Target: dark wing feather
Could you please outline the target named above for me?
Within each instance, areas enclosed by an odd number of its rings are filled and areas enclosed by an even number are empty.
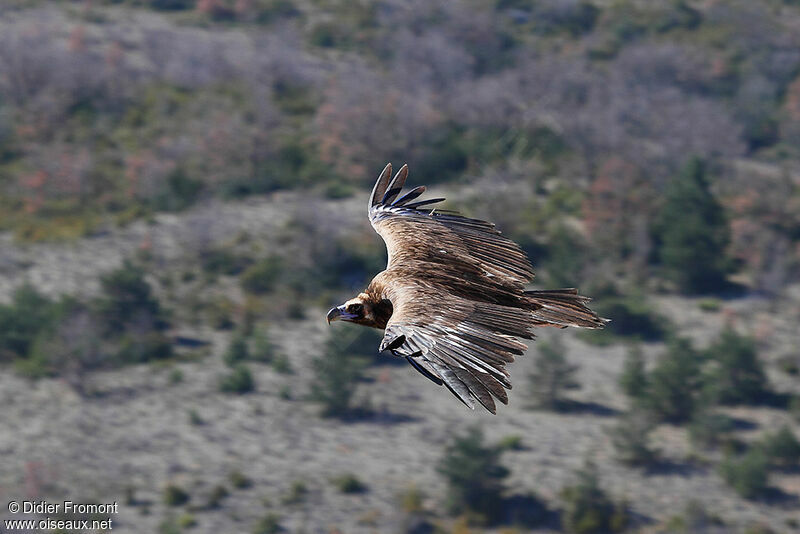
[[[495,398],[505,405],[509,401],[506,390],[511,388],[510,378],[504,366],[526,350],[526,345],[516,340],[513,335],[532,336],[527,326],[531,321],[529,311],[510,308],[500,311],[498,306],[478,303],[452,296],[438,295],[439,306],[435,315],[425,311],[431,301],[437,298],[432,289],[421,284],[416,287],[389,291],[394,307],[394,312],[387,326],[380,350],[391,346],[393,354],[406,357],[422,374],[431,375],[472,408],[476,401],[495,414]],[[490,325],[492,314],[506,319],[495,325]],[[397,340],[402,340],[398,347]]]
[[[378,205],[383,197],[387,187],[391,175],[392,169],[391,163],[387,163],[387,164],[379,176],[378,180],[377,180],[370,197],[368,208],[371,209],[376,205]]]

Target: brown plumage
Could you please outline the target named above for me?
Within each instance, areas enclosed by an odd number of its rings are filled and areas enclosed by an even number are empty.
[[[388,164],[378,178],[369,201],[368,210],[371,225],[384,240],[388,253],[388,267],[373,279],[364,292],[328,313],[328,322],[339,319],[386,330],[379,349],[407,359],[414,368],[439,385],[444,385],[471,409],[476,401],[495,414],[495,398],[506,405],[511,384],[505,365],[528,348],[517,338],[534,339],[533,328],[541,326],[602,328],[604,321],[585,305],[589,300],[574,289],[526,291],[524,286],[534,278],[532,266],[518,245],[504,236],[491,223],[461,216],[454,212],[427,207],[445,199],[415,201],[426,189],[422,185],[400,197],[409,169],[404,165],[390,181],[392,165]]]

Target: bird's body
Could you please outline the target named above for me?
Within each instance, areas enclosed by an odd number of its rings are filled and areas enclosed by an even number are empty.
[[[327,313],[329,321],[339,319],[386,330],[379,349],[405,358],[419,371],[434,382],[445,385],[466,405],[473,408],[475,399],[495,414],[495,399],[508,403],[506,390],[511,388],[510,378],[504,367],[528,347],[517,338],[533,339],[533,327],[543,326],[600,328],[604,322],[584,304],[589,300],[572,289],[545,291],[526,291],[524,287],[534,276],[531,264],[517,244],[501,235],[491,223],[461,216],[453,212],[424,207],[445,199],[414,201],[426,189],[419,186],[397,200],[408,173],[405,165],[391,181],[390,163],[379,176],[369,202],[369,218],[373,227],[386,243],[388,254],[387,268],[376,276],[361,294]]]

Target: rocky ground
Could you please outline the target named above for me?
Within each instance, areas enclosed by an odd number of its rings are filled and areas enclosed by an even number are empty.
[[[541,337],[562,336],[570,360],[580,365],[581,388],[570,394],[583,408],[562,415],[529,409],[526,375],[532,371],[532,354],[522,357],[510,367],[515,384],[509,406],[500,408],[497,416],[466,409],[444,389],[435,387],[407,366],[391,365],[374,367],[358,394],[374,408],[376,415],[349,422],[320,418],[318,407],[306,401],[311,374],[310,360],[320,354],[327,331],[323,308],[311,307],[303,320],[274,322],[268,328],[280,351],[289,357],[294,374],[280,374],[268,365],[252,364],[257,392],[240,396],[221,394],[216,387],[228,334],[179,324],[173,334],[209,341],[202,355],[167,364],[134,366],[90,376],[96,395],[82,398],[60,379],[28,381],[7,368],[0,369],[0,421],[0,502],[34,498],[96,502],[119,501],[114,532],[156,532],[166,519],[191,515],[196,524],[184,530],[197,533],[252,532],[257,521],[272,512],[289,532],[400,532],[410,519],[401,506],[401,495],[414,486],[424,493],[423,507],[432,512],[442,509],[445,486],[434,467],[451,436],[479,423],[491,442],[513,434],[522,436],[523,450],[506,452],[502,462],[512,470],[508,486],[516,493],[534,492],[556,509],[561,488],[573,480],[573,472],[588,458],[595,460],[607,491],[629,501],[642,531],[656,531],[658,522],[682,512],[689,502],[698,502],[725,520],[734,533],[758,522],[787,533],[792,519],[800,521],[800,473],[772,476],[783,497],[768,503],[742,500],[691,451],[684,429],[664,425],[656,431],[657,443],[668,460],[664,468],[648,474],[615,463],[608,429],[627,405],[616,383],[627,349],[621,345],[599,348],[580,341],[572,331],[545,332]],[[27,280],[48,294],[91,294],[97,290],[97,277],[141,250],[151,251],[166,272],[199,243],[225,241],[243,231],[267,244],[300,207],[298,195],[283,194],[234,204],[214,203],[177,215],[165,215],[66,244],[18,245],[7,235],[1,236],[0,298],[7,299],[12,289]],[[756,337],[768,362],[797,350],[800,290],[791,287],[783,300],[776,302],[754,297],[724,301],[719,312],[702,312],[695,300],[676,297],[656,297],[658,308],[702,346],[728,321],[735,321]],[[785,411],[769,408],[738,408],[735,416],[752,424],[741,435],[747,439],[787,422],[800,431]],[[364,228],[361,198],[335,202],[344,222],[341,231]],[[368,485],[365,493],[342,494],[330,480],[351,472]],[[164,501],[164,487],[177,484],[191,495],[188,504],[169,508]],[[800,384],[771,367],[769,376],[779,390],[800,392]],[[205,506],[217,485],[225,485],[231,493],[215,507]],[[230,476],[238,471],[252,482],[248,487],[234,488]],[[663,348],[654,344],[643,348],[650,363]],[[305,496],[291,495],[299,481],[309,490]],[[3,508],[0,519],[11,517]]]

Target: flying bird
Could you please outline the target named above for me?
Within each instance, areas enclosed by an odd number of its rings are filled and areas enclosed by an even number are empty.
[[[405,164],[392,179],[392,164],[387,164],[376,182],[368,203],[368,215],[372,226],[385,242],[388,254],[387,268],[374,277],[366,289],[354,298],[328,311],[327,322],[340,320],[385,330],[379,349],[404,358],[418,371],[437,384],[445,386],[468,407],[474,409],[476,401],[492,413],[496,413],[495,399],[507,405],[511,380],[505,366],[528,348],[520,339],[534,339],[533,328],[543,326],[601,328],[606,321],[586,306],[589,298],[578,294],[576,289],[526,290],[525,285],[535,277],[532,265],[518,245],[501,234],[492,223],[461,216],[457,212],[430,207],[446,199],[417,200],[427,188],[419,186],[400,196],[408,174],[408,168]]]

